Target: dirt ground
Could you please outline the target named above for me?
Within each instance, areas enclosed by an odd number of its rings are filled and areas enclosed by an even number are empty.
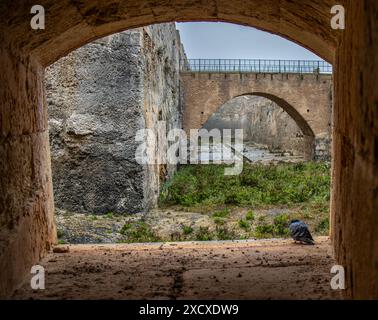
[[[294,244],[291,240],[278,239],[212,242],[188,242],[137,244],[69,245],[69,253],[51,253],[39,263],[45,267],[45,290],[33,291],[30,287],[31,275],[14,295],[13,299],[341,299],[341,293],[330,288],[331,277],[330,270],[334,262],[331,253],[331,246],[327,237],[316,237],[316,246],[306,246]]]

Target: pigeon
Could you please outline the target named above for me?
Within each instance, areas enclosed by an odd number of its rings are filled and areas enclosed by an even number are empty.
[[[295,242],[299,242],[304,244],[313,245],[315,244],[307,225],[302,221],[298,220],[292,220],[290,223],[289,228],[291,235]]]

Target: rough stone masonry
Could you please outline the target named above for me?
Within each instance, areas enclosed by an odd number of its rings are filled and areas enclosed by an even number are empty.
[[[313,139],[306,139],[300,128],[292,117],[274,102],[266,98],[254,96],[240,96],[229,101],[218,109],[207,121],[203,126],[209,130],[213,128],[224,129],[235,129],[242,128],[244,136],[243,138],[245,142],[252,142],[266,147],[273,152],[290,153],[296,156],[306,156],[306,151],[313,148]],[[330,149],[328,144],[327,149]]]
[[[156,130],[158,120],[166,120],[167,130],[174,128],[181,128],[181,105],[179,67],[180,60],[186,57],[174,23],[149,26],[131,30],[106,37],[83,46],[50,66],[46,71],[45,83],[47,94],[54,194],[56,207],[70,211],[86,213],[102,214],[111,212],[118,213],[128,213],[143,212],[156,205],[158,197],[160,183],[172,174],[175,168],[158,165],[139,165],[135,159],[135,151],[141,142],[134,141],[137,129],[150,128]]]

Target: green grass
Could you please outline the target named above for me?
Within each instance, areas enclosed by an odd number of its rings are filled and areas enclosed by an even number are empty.
[[[256,238],[264,238],[273,237],[274,235],[274,226],[270,224],[262,224],[257,226],[256,226],[255,230],[255,234],[254,234]]]
[[[216,229],[216,239],[219,240],[232,240],[240,238],[235,233],[235,232],[226,227],[219,227],[219,225]]]
[[[261,220],[257,226],[256,226],[254,234],[256,238],[260,238],[283,237],[287,237],[289,233],[288,227],[289,223],[289,218],[287,215],[283,214],[282,215],[278,215],[273,219],[273,223],[268,223],[264,221],[266,220],[261,219]]]
[[[218,217],[213,217],[213,220],[216,225],[224,225],[226,221],[224,218]]]
[[[152,231],[150,227],[143,221],[138,221],[136,222],[130,222],[125,224],[120,231],[120,232],[124,237],[125,238],[121,241],[124,242],[130,243],[141,242],[159,242],[161,239],[156,236]]]
[[[254,211],[252,210],[248,210],[248,212],[246,214],[246,220],[250,221],[254,221],[255,217]]]
[[[113,212],[109,212],[107,213],[106,213],[105,217],[109,219],[112,219],[114,216]]]
[[[168,183],[164,185],[160,197],[161,206],[177,205],[185,207],[200,206],[252,206],[256,208],[272,205],[283,205],[298,204],[307,202],[320,203],[329,201],[330,177],[330,168],[328,164],[322,163],[308,162],[310,163],[269,165],[245,164],[242,173],[236,176],[224,176],[225,165],[191,165],[183,166]]]
[[[249,231],[251,226],[250,225],[248,221],[242,219],[238,221],[238,223],[239,227],[247,231]]]
[[[183,225],[182,228],[184,235],[188,235],[192,233],[193,232],[193,228],[190,226]]]
[[[200,241],[221,240],[230,240],[239,239],[240,237],[231,229],[225,226],[216,226],[215,230],[210,231],[209,227],[200,227],[195,234],[194,238],[191,239],[193,240]]]
[[[329,228],[329,218],[327,217],[319,222],[317,226],[315,227],[315,231],[319,233],[326,234],[328,232]]]
[[[212,216],[214,217],[212,218],[224,218],[228,217],[230,213],[229,209],[225,208],[226,209],[223,209],[219,211],[214,212]]]
[[[59,229],[57,229],[57,237],[58,239],[63,238],[65,234],[63,230]]]
[[[198,241],[207,241],[214,240],[214,236],[212,232],[210,231],[208,227],[200,227],[198,231],[196,232],[195,239]]]
[[[289,237],[288,223],[292,219],[303,219],[317,235],[327,235],[329,226],[328,216],[330,192],[330,168],[327,163],[311,163],[269,165],[245,164],[242,173],[237,176],[224,176],[225,165],[192,165],[182,166],[172,179],[165,183],[162,189],[159,201],[162,208],[172,208],[178,211],[199,212],[210,218],[208,226],[197,226],[189,221],[181,225],[181,229],[174,234],[161,239],[154,233],[154,229],[143,220],[126,223],[121,230],[122,238],[121,242],[194,241],[247,239],[253,237],[260,238]],[[107,216],[117,217],[110,212]]]

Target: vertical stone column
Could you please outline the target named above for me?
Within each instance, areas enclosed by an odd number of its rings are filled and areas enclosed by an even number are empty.
[[[30,267],[37,262],[55,240],[56,235],[53,219],[53,211],[52,190],[46,108],[43,85],[43,68],[29,60],[14,55],[1,48],[0,55],[0,147],[0,268],[0,297],[7,297],[30,271]]]
[[[378,298],[378,216],[377,212],[378,204],[378,129],[377,125],[378,113],[378,22],[376,18],[378,14],[378,2],[373,0],[363,0],[359,1],[348,1],[349,5],[346,9],[346,28],[342,31],[342,40],[338,49],[337,59],[335,65],[335,93],[333,139],[333,160],[332,219],[332,235],[337,261],[346,268],[347,292],[350,297],[357,298]]]

